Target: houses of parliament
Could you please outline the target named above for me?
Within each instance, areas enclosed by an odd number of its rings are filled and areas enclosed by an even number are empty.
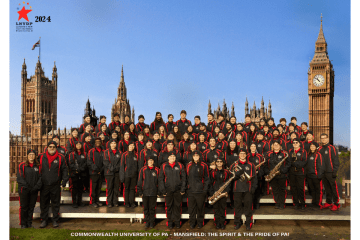
[[[17,172],[17,167],[19,163],[25,161],[26,157],[26,153],[28,149],[34,149],[41,153],[47,144],[55,134],[60,136],[60,145],[65,146],[67,140],[71,137],[70,130],[57,128],[57,85],[58,79],[57,68],[55,62],[52,71],[52,76],[51,80],[45,76],[40,60],[36,63],[34,75],[28,76],[26,63],[24,58],[21,71],[21,130],[20,135],[13,135],[10,131],[9,144],[10,176],[15,176]],[[334,71],[333,66],[329,58],[321,19],[320,30],[315,45],[315,52],[313,58],[309,64],[309,68],[307,73],[308,77],[309,115],[309,129],[313,131],[315,136],[315,141],[320,142],[320,133],[327,133],[330,138],[330,143],[333,143],[333,108],[334,86]],[[119,85],[117,91],[117,96],[111,107],[111,122],[115,113],[120,113],[120,122],[124,122],[124,118],[126,114],[131,115],[131,121],[136,123],[134,106],[131,110],[130,102],[127,96],[127,91],[124,78],[124,72],[122,67]],[[258,109],[254,101],[253,107],[249,110],[249,104],[246,98],[245,107],[245,114],[250,114],[252,122],[259,124],[261,118],[268,118],[272,117],[272,112],[270,100],[267,107],[265,107],[263,98]],[[210,101],[208,107],[208,113],[212,112],[216,118],[219,113],[223,113],[226,119],[235,116],[234,106],[232,103],[231,112],[227,109],[225,99],[222,108],[218,105],[217,109],[212,110]],[[91,107],[89,98],[85,104],[84,115],[89,115],[93,126],[98,125],[98,119],[95,109]],[[84,120],[79,120],[79,126]]]

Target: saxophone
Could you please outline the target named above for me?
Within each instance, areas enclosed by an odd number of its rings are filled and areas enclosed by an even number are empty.
[[[241,169],[239,166],[235,166],[234,171],[231,172],[233,175],[229,180],[214,193],[213,196],[212,196],[208,198],[210,206],[211,204],[212,206],[215,202],[224,197],[227,197],[228,195],[228,193],[223,193],[223,192],[225,189],[235,177],[235,170],[236,168],[240,168]]]
[[[297,160],[297,157],[295,151],[295,149],[292,154],[292,158],[295,158],[294,162],[298,161]],[[293,168],[295,168],[294,171],[297,172],[298,171],[296,167]]]
[[[279,172],[280,167],[284,161],[288,158],[288,154],[289,153],[285,152],[286,155],[284,159],[277,164],[270,172],[269,174],[265,176],[265,181],[269,182],[270,181],[276,176],[281,173],[280,172],[280,170]]]

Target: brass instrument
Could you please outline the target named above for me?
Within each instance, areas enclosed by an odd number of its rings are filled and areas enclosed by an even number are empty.
[[[231,138],[233,132],[232,130],[228,137],[227,142],[229,142]]]
[[[292,154],[292,158],[296,158],[295,159],[294,163],[295,162],[297,161],[297,157],[295,151],[295,149]],[[293,167],[296,169],[293,171],[297,172],[298,171],[296,167]]]
[[[271,170],[269,174],[265,176],[265,181],[269,182],[270,181],[276,176],[279,174],[280,174],[280,170],[279,172],[280,167],[284,161],[288,158],[288,154],[289,153],[285,152],[286,155],[284,159],[282,160]]]
[[[251,177],[250,177],[248,181],[250,181],[255,177],[258,172],[258,169],[265,163],[265,159],[264,157],[264,161],[259,164],[255,166],[256,174],[255,174]]]
[[[225,197],[229,196],[228,195],[225,191],[225,193],[222,192],[225,190],[226,186],[230,184],[230,183],[235,177],[235,171],[236,168],[240,168],[241,169],[237,164],[234,169],[234,171],[231,172],[233,175],[229,180],[214,193],[213,196],[209,197],[209,204],[212,205],[217,201],[222,198]]]

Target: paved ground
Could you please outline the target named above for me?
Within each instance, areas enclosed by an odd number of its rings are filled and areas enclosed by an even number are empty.
[[[178,232],[196,232],[213,233],[218,234],[218,237],[182,237],[182,239],[219,239],[220,234],[228,234],[235,233],[237,237],[226,237],[221,239],[239,239],[238,233],[244,236],[243,233],[253,234],[253,237],[250,236],[242,237],[240,239],[278,239],[282,238],[287,239],[350,239],[350,221],[308,221],[258,220],[250,231],[246,231],[244,225],[238,230],[233,230],[233,220],[231,220],[225,230],[218,230],[215,228],[213,220],[205,222],[205,226],[201,230],[196,229],[194,230],[190,229],[187,219],[180,230],[169,230],[166,226],[166,220],[159,220],[156,224],[155,229],[165,231],[169,231],[169,239],[181,239],[181,237],[175,237],[173,233]],[[136,223],[130,223],[129,219],[60,219],[60,228],[75,230],[144,230],[144,224]],[[18,202],[10,202],[10,228],[19,228]],[[279,233],[279,234],[284,233],[289,235],[283,237],[279,236],[262,237],[258,235],[266,233],[274,234]],[[33,225],[36,229],[40,224],[40,219],[34,219]],[[52,228],[51,222],[46,228]]]

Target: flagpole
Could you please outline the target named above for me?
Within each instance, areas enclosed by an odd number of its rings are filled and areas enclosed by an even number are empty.
[[[41,40],[40,42],[41,38],[40,36],[39,39],[39,61],[41,62],[40,57],[41,49],[40,51],[41,47]]]

